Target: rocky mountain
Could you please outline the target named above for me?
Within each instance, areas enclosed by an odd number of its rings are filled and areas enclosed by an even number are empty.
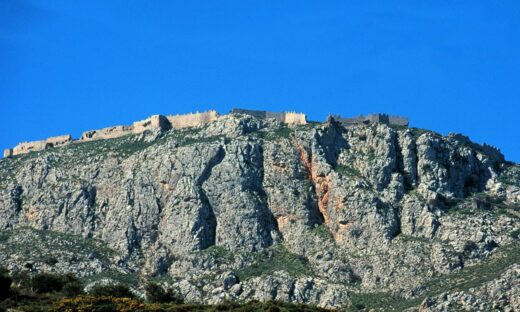
[[[230,113],[207,125],[179,130],[155,131],[113,139],[78,143],[0,160],[0,265],[12,271],[75,273],[90,284],[124,281],[140,294],[144,280],[154,279],[165,287],[175,289],[189,302],[215,303],[225,300],[278,300],[355,310],[364,309],[426,311],[480,310],[514,311],[520,309],[519,265],[520,261],[520,165],[505,161],[501,153],[488,146],[472,143],[467,137],[452,134],[445,136],[426,130],[380,124],[360,125],[346,128],[334,121],[288,126],[274,119],[262,119]]]

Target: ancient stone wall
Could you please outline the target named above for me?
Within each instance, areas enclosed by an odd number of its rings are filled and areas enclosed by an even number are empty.
[[[389,123],[390,125],[405,126],[407,127],[409,125],[409,121],[408,118],[399,116],[389,116]]]
[[[4,158],[6,154],[11,154],[6,157],[22,154],[28,153],[34,151],[39,151],[43,150],[47,148],[69,144],[72,140],[71,135],[65,135],[61,136],[51,137],[45,140],[36,141],[28,142],[22,142],[12,149],[4,150]]]
[[[490,145],[485,143],[481,145],[478,145],[478,148],[484,153],[488,155],[492,155],[495,159],[499,159],[501,161],[505,161],[504,155],[501,153],[500,149],[492,145]],[[476,145],[478,144],[473,144]]]
[[[26,142],[23,142],[19,144],[13,148],[13,155],[25,154],[26,153],[34,151],[39,151],[43,150],[48,147],[48,143],[44,140],[40,141]]]
[[[138,121],[133,123],[132,128],[133,126],[132,131],[135,133],[141,133],[147,130],[156,129],[167,130],[171,129],[171,124],[167,118],[168,117],[166,117],[162,115],[154,115],[144,120]]]
[[[258,118],[267,118],[267,112],[265,111],[254,110],[242,109],[234,108],[231,110],[231,114],[242,114],[252,116]]]
[[[235,108],[230,112],[233,114],[243,114],[252,116],[258,118],[273,118],[278,120],[281,122],[289,124],[307,124],[306,115],[302,113],[288,112],[275,112],[254,110],[240,109]]]
[[[391,125],[404,126],[408,126],[408,118],[404,117],[396,116],[392,116],[385,114],[371,114],[366,116],[361,115],[356,117],[350,118],[344,118],[338,115],[332,116],[335,120],[339,122],[346,127],[357,125],[375,123],[381,123]]]
[[[218,119],[220,115],[214,109],[206,112],[164,116],[162,115],[154,115],[144,120],[138,121],[129,126],[115,126],[97,130],[85,131],[77,142],[116,138],[130,134],[141,133],[147,130],[159,129],[160,130],[178,129],[203,125]],[[43,150],[50,147],[54,147],[68,144],[74,141],[70,135],[64,135],[62,136],[52,137],[45,140],[30,142],[23,142],[11,149],[5,149],[3,153],[4,157],[9,157],[30,152]],[[397,116],[391,116],[384,114],[373,114],[366,116],[360,116],[352,118],[343,118],[337,115],[332,117],[337,121],[347,127],[360,124],[381,123],[393,125],[408,126],[408,118]],[[297,125],[307,123],[306,115],[302,113],[290,112],[274,112],[254,110],[240,109],[234,108],[230,113],[250,115],[259,118],[274,118],[284,123]],[[481,149],[492,151],[496,150],[494,147],[483,145]],[[498,155],[500,151],[496,151]]]
[[[266,111],[265,114],[266,118],[271,118],[279,120],[281,122],[285,122],[285,113],[283,112],[274,112]]]
[[[200,112],[180,115],[171,115],[165,116],[170,123],[172,128],[177,129],[198,126],[206,124],[210,122],[218,120],[219,114],[214,110],[210,110],[210,111],[199,113]]]
[[[70,143],[73,139],[71,135],[61,135],[63,136],[59,136],[51,137],[45,140],[48,143],[52,144],[53,146],[57,146],[66,144]]]
[[[138,121],[129,126],[117,126],[109,127],[97,130],[92,130],[84,132],[79,140],[75,141],[76,142],[118,138],[130,134],[141,133],[147,130],[157,129],[164,130],[168,130],[172,128],[177,129],[202,125],[217,120],[219,115],[216,111],[212,110],[206,112],[181,115],[172,115],[168,116],[158,115],[154,115],[144,120]],[[49,138],[45,140],[29,142],[23,142],[11,149],[5,149],[3,154],[5,158],[34,151],[39,151],[44,149],[68,144],[74,142],[71,135],[64,135]]]
[[[365,119],[371,122],[369,123],[378,123],[389,124],[389,116],[385,114],[371,114],[367,116],[366,115]]]
[[[117,138],[129,134],[133,133],[133,126],[113,126],[115,127],[110,127],[98,130],[92,130],[84,132],[81,136],[80,141],[89,141],[102,139],[106,139]]]
[[[302,113],[290,112],[286,112],[284,117],[284,122],[288,124],[297,124],[302,125],[307,124],[307,120],[306,115]]]

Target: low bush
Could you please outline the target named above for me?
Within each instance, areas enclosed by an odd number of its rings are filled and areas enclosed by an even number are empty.
[[[166,290],[161,286],[157,284],[153,283],[148,283],[145,287],[147,301],[151,303],[167,303],[182,304],[184,301],[179,295],[175,294],[172,289]]]
[[[135,297],[128,286],[121,284],[115,284],[111,285],[97,285],[92,288],[89,292],[90,295],[97,297],[105,297],[128,298],[133,298]]]
[[[50,273],[40,273],[35,275],[31,279],[31,287],[34,292],[39,293],[48,293],[61,291],[64,285],[63,278],[58,275]]]
[[[62,293],[67,297],[74,297],[83,294],[83,285],[81,282],[77,281],[72,281],[65,284],[62,289]]]
[[[136,299],[126,298],[103,297],[99,297],[79,296],[81,297],[63,299],[55,303],[54,307],[50,311],[57,312],[80,311],[99,312],[120,312],[141,311],[145,311],[145,306]]]
[[[0,274],[0,299],[4,299],[7,298],[10,292],[12,283],[12,278],[8,275],[4,273],[5,274]]]

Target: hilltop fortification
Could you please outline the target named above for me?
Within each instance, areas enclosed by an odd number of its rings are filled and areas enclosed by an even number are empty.
[[[220,116],[218,112],[214,110],[204,112],[200,112],[177,115],[154,115],[146,119],[134,122],[132,125],[120,125],[94,130],[85,131],[78,140],[74,140],[71,135],[65,135],[49,138],[44,140],[29,142],[23,142],[12,148],[4,149],[4,157],[8,157],[65,145],[73,143],[116,138],[131,134],[137,134],[142,133],[148,130],[153,131],[166,131],[172,129],[178,129],[201,126],[218,120]],[[307,117],[305,113],[287,112],[275,112],[260,110],[254,110],[235,108],[229,113],[253,116],[260,119],[265,119],[272,118],[289,125],[303,125],[307,124]],[[387,114],[372,114],[365,116],[361,116],[350,118],[344,118],[338,115],[332,116],[336,121],[347,127],[364,124],[377,123],[382,123],[390,125],[408,126],[408,119],[404,117],[385,115]]]
[[[65,145],[75,143],[97,140],[118,138],[126,135],[142,133],[148,130],[153,130],[166,131],[172,129],[177,129],[200,126],[217,120],[219,116],[218,112],[211,110],[212,111],[192,113],[180,115],[170,115],[166,116],[160,115],[155,115],[143,120],[134,122],[132,125],[124,125],[114,126],[96,130],[85,131],[78,140],[74,140],[71,135],[65,135],[53,137],[44,140],[28,142],[23,142],[12,148],[5,149],[3,153],[4,157],[8,157]]]

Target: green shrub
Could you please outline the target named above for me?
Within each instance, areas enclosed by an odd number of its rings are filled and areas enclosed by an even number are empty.
[[[236,274],[240,280],[247,280],[253,277],[271,274],[276,271],[283,270],[292,276],[312,276],[314,273],[307,258],[290,252],[284,245],[279,244],[267,249],[266,249],[255,254],[255,260],[252,264],[237,271]]]
[[[7,298],[10,292],[12,282],[12,278],[9,275],[5,274],[1,274],[0,277],[0,299],[3,299]]]
[[[13,279],[15,285],[22,289],[30,290],[31,288],[31,278],[28,272],[24,271],[13,273],[12,272],[11,276]]]
[[[128,286],[121,284],[116,284],[112,285],[97,285],[92,288],[89,292],[90,295],[98,297],[105,297],[128,298],[133,298],[135,297]]]
[[[145,286],[146,296],[147,300],[151,303],[169,303],[182,304],[184,300],[177,295],[171,290],[164,290],[164,288],[157,284],[153,283],[149,283]]]
[[[72,281],[65,284],[62,289],[62,293],[67,297],[74,297],[83,294],[83,285],[81,282],[77,281]]]
[[[334,169],[335,171],[341,175],[348,177],[362,177],[362,176],[361,172],[357,169],[356,168],[343,165],[336,165]]]
[[[61,291],[64,284],[63,279],[59,275],[48,273],[40,273],[35,275],[31,279],[31,287],[34,292],[39,293],[48,293]]]

